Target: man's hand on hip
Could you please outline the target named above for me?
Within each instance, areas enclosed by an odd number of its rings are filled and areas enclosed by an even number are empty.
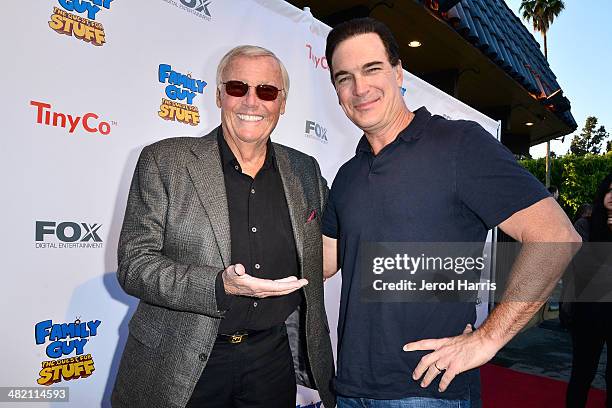
[[[225,292],[231,295],[261,298],[285,295],[293,292],[308,284],[307,279],[299,279],[295,276],[291,276],[275,280],[257,278],[247,274],[243,264],[235,264],[228,267],[223,271],[222,276]]]
[[[422,358],[413,373],[413,380],[419,380],[422,376],[421,387],[428,387],[439,374],[443,374],[439,386],[439,391],[444,392],[456,375],[484,364],[494,357],[499,348],[482,336],[479,331],[473,332],[469,323],[462,334],[454,337],[422,340],[406,344],[402,350],[407,351],[416,351],[433,350],[433,352],[426,355]]]

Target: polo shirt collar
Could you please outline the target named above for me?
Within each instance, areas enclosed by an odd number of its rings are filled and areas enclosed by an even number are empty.
[[[414,113],[415,115],[407,127],[400,132],[397,137],[392,143],[394,143],[398,138],[406,142],[418,139],[422,134],[422,132],[431,118],[431,114],[424,106],[417,109]],[[365,135],[363,135],[358,144],[356,149],[356,153],[363,152],[371,153],[371,147]]]

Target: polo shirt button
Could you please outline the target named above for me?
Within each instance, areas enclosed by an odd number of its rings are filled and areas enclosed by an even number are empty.
[[[260,269],[261,265],[258,263],[257,263],[254,265],[255,269]]]
[[[237,171],[241,168],[237,165],[234,166],[235,170],[237,170]]]
[[[256,300],[253,304],[253,307],[257,307],[258,304]]]
[[[252,227],[251,230],[254,234],[255,233],[257,232],[257,228],[256,227]]]
[[[206,361],[208,357],[206,353],[200,353],[198,357],[200,361]]]
[[[251,194],[255,194],[255,190],[253,187],[251,190]]]

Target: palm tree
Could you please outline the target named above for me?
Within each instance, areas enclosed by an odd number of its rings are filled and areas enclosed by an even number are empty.
[[[524,19],[532,23],[534,30],[542,33],[544,44],[544,55],[546,60],[548,59],[547,46],[547,32],[557,16],[564,10],[565,6],[563,0],[522,0],[519,10],[522,11],[522,15]],[[550,187],[550,141],[547,141],[546,148],[547,152],[546,159],[546,187]]]
[[[522,11],[522,15],[525,20],[532,23],[534,30],[539,32],[542,34],[544,42],[544,55],[547,60],[547,32],[557,16],[564,10],[565,6],[563,0],[522,0],[519,11]]]

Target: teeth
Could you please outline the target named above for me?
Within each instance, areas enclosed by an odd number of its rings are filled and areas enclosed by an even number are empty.
[[[238,118],[244,121],[248,121],[253,122],[259,121],[263,119],[263,116],[255,115],[249,115],[241,114],[237,114]]]

